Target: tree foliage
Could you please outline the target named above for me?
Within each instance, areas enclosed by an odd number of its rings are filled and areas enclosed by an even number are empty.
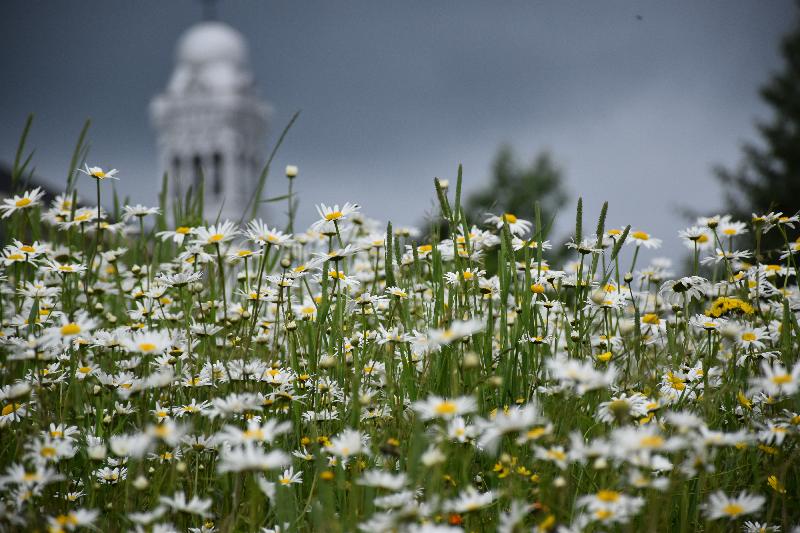
[[[715,170],[716,176],[725,187],[728,212],[738,218],[749,220],[752,213],[765,213],[771,211],[780,211],[787,215],[794,214],[800,206],[800,17],[794,28],[781,42],[783,66],[779,72],[774,73],[760,91],[761,98],[772,108],[772,116],[767,120],[757,123],[760,138],[758,142],[749,142],[744,145],[742,158],[737,167],[730,169],[719,166]]]
[[[545,151],[539,153],[529,165],[521,164],[509,145],[504,145],[499,150],[492,167],[492,178],[487,186],[469,196],[466,203],[466,213],[472,222],[483,222],[486,212],[501,213],[512,213],[518,217],[533,221],[535,217],[534,203],[538,200],[541,210],[542,225],[548,226],[558,209],[566,203],[567,196],[563,188],[563,172],[555,163],[550,153]]]

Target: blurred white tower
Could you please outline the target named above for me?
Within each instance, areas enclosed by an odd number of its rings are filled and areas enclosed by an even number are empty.
[[[220,213],[220,219],[239,220],[255,189],[262,162],[261,157],[270,109],[258,96],[248,62],[247,46],[241,34],[228,25],[218,21],[207,20],[191,27],[180,37],[176,52],[176,65],[165,91],[152,100],[150,106],[151,119],[157,132],[161,169],[169,174],[170,198],[184,195],[190,186],[196,190],[202,173],[205,189],[205,218],[213,221]]]

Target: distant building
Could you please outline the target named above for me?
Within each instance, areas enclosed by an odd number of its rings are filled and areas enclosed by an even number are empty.
[[[252,198],[263,162],[264,142],[268,127],[270,106],[259,98],[248,62],[248,50],[242,35],[227,24],[217,21],[204,21],[189,28],[179,40],[176,52],[176,65],[165,91],[154,98],[150,106],[151,119],[156,132],[162,172],[168,172],[171,197],[184,196],[189,187],[198,187],[202,174],[205,184],[205,217],[212,220],[220,213],[220,220],[241,218],[245,204]]]

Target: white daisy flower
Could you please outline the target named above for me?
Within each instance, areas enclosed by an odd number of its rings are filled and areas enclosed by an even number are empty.
[[[90,167],[86,164],[83,169],[76,169],[88,176],[100,181],[107,179],[111,179],[120,180],[116,175],[118,173],[118,169],[104,170],[101,167],[95,166]]]

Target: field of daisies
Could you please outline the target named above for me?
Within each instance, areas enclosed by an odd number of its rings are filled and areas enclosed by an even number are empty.
[[[461,177],[433,184],[444,236],[427,237],[368,217],[381,206],[317,205],[318,219],[308,228],[295,228],[297,168],[290,166],[274,187],[290,187],[265,220],[203,221],[201,193],[173,203],[162,193],[159,207],[122,204],[112,187],[125,173],[75,162],[64,194],[51,198],[25,184],[25,157],[13,168],[17,192],[2,201],[0,282],[0,531],[297,531],[364,532],[793,531],[800,529],[800,297],[797,286],[800,245],[797,214],[757,213],[744,222],[719,214],[662,238],[683,240],[687,256],[645,261],[662,242],[642,227],[606,228],[604,207],[599,221],[583,222],[580,202],[567,260],[556,265],[542,222],[496,212],[468,221],[460,204]],[[74,188],[81,179],[97,196],[79,199]],[[767,235],[780,235],[778,249],[761,249]]]

